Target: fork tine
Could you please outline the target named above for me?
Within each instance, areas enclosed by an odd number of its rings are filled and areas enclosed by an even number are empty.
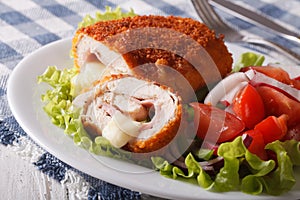
[[[285,47],[281,45],[265,39],[258,37],[249,37],[240,33],[226,24],[219,16],[211,6],[207,0],[191,0],[198,15],[207,26],[212,29],[217,33],[226,35],[225,40],[231,42],[247,43],[253,46],[251,48],[262,47],[266,49],[272,49],[285,56],[291,59],[296,63],[300,63],[300,55]],[[261,48],[259,48],[258,51],[261,51]],[[272,52],[268,53],[271,54]]]
[[[197,13],[204,23],[208,25],[209,27],[213,29],[216,27],[218,27],[224,29],[230,29],[227,24],[226,25],[223,21],[211,6],[208,1],[209,0],[192,0],[192,2],[194,6]]]
[[[204,15],[204,11],[201,5],[200,6],[198,0],[193,0],[191,1],[198,15],[204,23],[208,24],[208,20],[205,14]]]

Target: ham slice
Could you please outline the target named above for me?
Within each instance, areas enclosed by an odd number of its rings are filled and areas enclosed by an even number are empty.
[[[78,96],[73,102],[75,105],[83,107],[81,118],[84,127],[88,133],[94,137],[100,135],[108,139],[113,146],[135,152],[150,152],[158,150],[162,148],[169,143],[177,134],[182,118],[182,111],[181,98],[168,87],[159,84],[155,82],[139,78],[129,75],[112,75],[102,80],[89,91]]]

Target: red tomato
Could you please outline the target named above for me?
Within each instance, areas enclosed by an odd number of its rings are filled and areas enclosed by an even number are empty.
[[[300,103],[290,98],[284,94],[277,90],[268,86],[260,86],[256,88],[256,89],[262,98],[264,103],[266,114],[267,116],[273,115],[277,117],[278,117],[283,114],[285,114],[289,116],[288,123],[288,127],[292,127],[300,123],[300,119],[299,115],[300,111]]]
[[[254,154],[258,156],[259,158],[263,160],[267,160],[268,158],[267,153],[265,149],[265,144],[263,136],[261,132],[257,130],[249,130],[244,133],[252,137],[252,141],[249,147],[248,148],[249,151]]]
[[[236,114],[244,122],[246,127],[252,130],[254,126],[262,120],[264,119],[265,115],[265,110],[263,101],[259,94],[256,90],[252,85],[248,84],[245,88],[240,91],[234,99],[233,102],[233,110]]]
[[[190,104],[194,110],[194,123],[197,128],[197,136],[201,139],[208,139],[208,141],[220,143],[234,139],[238,135],[244,130],[245,126],[243,122],[234,115],[210,105],[203,104],[196,102]]]
[[[282,139],[286,134],[287,132],[287,122],[288,116],[284,114],[279,117],[278,118],[274,116],[270,116],[265,119],[259,123],[254,127],[254,130],[256,130],[260,131],[263,136],[265,144],[267,144],[273,142],[273,141]]]

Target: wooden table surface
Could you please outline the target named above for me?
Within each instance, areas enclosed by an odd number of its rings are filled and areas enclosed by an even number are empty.
[[[65,182],[62,184],[54,179],[49,177],[40,171],[28,160],[22,156],[18,155],[14,150],[8,151],[7,148],[11,148],[0,144],[0,200],[81,200],[80,196],[73,191],[75,191],[72,185]],[[145,194],[141,194],[141,200],[165,200],[162,198],[156,197],[149,195]],[[80,193],[85,191],[79,191]],[[82,183],[84,188],[84,183]]]
[[[8,147],[0,144],[0,196],[0,200],[19,200],[24,199],[28,200],[55,199],[69,199],[67,191],[67,188],[63,188],[61,184],[53,179],[49,177],[40,171],[31,163],[27,160],[18,155],[16,152],[7,150]]]

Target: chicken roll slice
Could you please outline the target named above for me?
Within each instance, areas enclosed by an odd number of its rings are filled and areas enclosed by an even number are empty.
[[[79,95],[74,101],[75,103],[79,101],[84,102],[83,106],[83,110],[81,118],[85,130],[93,137],[98,136],[102,136],[109,140],[112,145],[118,148],[122,148],[137,153],[143,153],[152,152],[160,149],[167,145],[174,138],[178,131],[180,126],[182,115],[181,98],[168,87],[159,84],[155,82],[142,79],[128,75],[113,75],[102,80],[89,92]]]

